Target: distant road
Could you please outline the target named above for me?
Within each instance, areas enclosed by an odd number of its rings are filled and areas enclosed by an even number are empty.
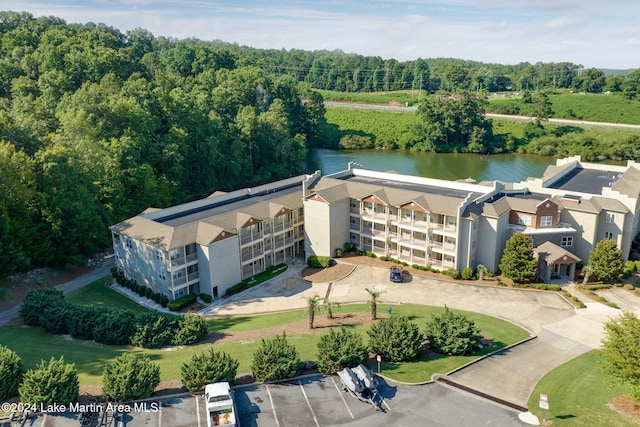
[[[369,104],[342,102],[324,101],[325,106],[381,110],[392,111],[415,112],[418,107],[413,107],[393,106],[377,104]],[[640,125],[600,122],[595,122],[591,121],[550,118],[548,123],[581,126],[588,126],[603,127],[618,128],[635,129],[640,130]],[[486,117],[506,120],[523,121],[532,121],[532,117],[524,116],[487,113]]]

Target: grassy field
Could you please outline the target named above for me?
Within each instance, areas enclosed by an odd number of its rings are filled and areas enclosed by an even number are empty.
[[[82,288],[67,295],[66,299],[71,302],[80,305],[90,305],[103,306],[131,311],[137,313],[147,312],[148,309],[112,290],[108,284],[111,280],[111,276],[108,276],[93,282]]]
[[[558,367],[550,372],[537,384],[530,397],[528,404],[529,409],[541,419],[546,418],[551,421],[551,425],[560,427],[571,426],[599,426],[616,427],[637,426],[638,422],[633,422],[623,415],[611,409],[607,405],[612,398],[624,394],[624,390],[620,387],[611,386],[598,367],[598,358],[597,351],[593,350],[578,357]],[[544,411],[538,407],[540,393],[548,394],[550,411]]]
[[[635,124],[640,124],[640,100],[628,100],[617,94],[606,95],[602,94],[570,93],[566,91],[559,91],[548,94],[554,112],[553,117],[558,118],[603,122]],[[407,103],[411,106],[418,104],[418,91],[379,92],[363,93],[347,93],[331,91],[319,90],[325,100],[377,104],[387,104],[396,102],[403,105]],[[520,96],[491,96],[489,100],[487,112],[530,115],[532,104],[523,104]],[[421,96],[429,96],[423,91]]]
[[[130,346],[109,346],[88,341],[76,340],[66,336],[48,334],[41,329],[25,326],[7,326],[0,328],[0,342],[5,343],[21,357],[27,368],[32,368],[40,361],[63,355],[66,361],[75,364],[78,370],[81,385],[100,385],[103,366],[123,352],[147,355],[160,366],[162,381],[180,378],[180,366],[194,355],[203,351],[214,345],[216,350],[227,352],[240,362],[239,373],[249,372],[253,354],[260,344],[260,340],[237,341],[215,344],[205,344],[178,348],[150,349],[135,348]],[[434,358],[392,365],[383,362],[383,373],[399,380],[411,382],[419,382],[429,380],[433,373],[446,372],[479,357],[475,355],[461,358]],[[223,333],[263,329],[306,319],[306,310],[293,311],[253,316],[244,316],[209,320],[209,330]],[[516,326],[502,320],[475,313],[466,313],[476,324],[487,338],[493,339],[497,347],[501,347],[522,340],[528,336],[527,332]],[[114,307],[140,309],[141,307],[106,286],[103,279],[91,284],[84,289],[68,296],[69,300],[79,304],[102,304]],[[391,306],[394,314],[407,315],[421,327],[432,314],[442,312],[442,308],[407,304]],[[290,342],[296,346],[302,360],[315,359],[320,335],[288,335]],[[341,306],[335,313],[369,312],[369,306],[364,303]],[[359,325],[352,328],[366,339],[366,326]],[[380,312],[388,310],[389,305],[379,305]]]
[[[420,95],[418,90],[411,91],[411,90],[402,91],[355,93],[341,92],[315,89],[320,92],[325,100],[340,102],[350,102],[376,104],[397,104],[413,106],[417,104],[420,97],[426,96],[427,92],[423,90]]]

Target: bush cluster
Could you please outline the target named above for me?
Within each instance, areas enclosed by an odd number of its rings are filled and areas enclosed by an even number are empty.
[[[387,318],[381,319],[378,323],[372,324],[367,333],[369,337],[369,348],[372,352],[380,355],[386,360],[394,362],[408,361],[417,357],[423,349],[423,343],[424,337],[417,325],[404,316],[392,316]]]
[[[330,266],[332,261],[332,258],[327,256],[311,256],[307,258],[307,263],[309,267],[316,268],[326,268]]]
[[[300,373],[302,367],[299,355],[294,345],[289,344],[284,333],[269,339],[262,339],[261,345],[254,354],[254,358],[251,367],[252,372],[256,380],[262,382],[275,381],[295,377]]]
[[[460,277],[460,273],[455,268],[451,268],[440,272],[444,275],[446,275],[452,278],[453,279],[457,279]]]
[[[362,339],[360,334],[344,327],[342,327],[339,331],[331,330],[326,334],[322,335],[318,344],[317,363],[318,368],[321,372],[330,374],[338,371],[346,367],[353,367],[366,362],[368,358],[369,352]]]
[[[193,355],[189,362],[184,363],[181,367],[182,383],[190,392],[204,391],[206,384],[220,382],[228,382],[233,383],[237,373],[239,362],[223,352],[217,352],[211,347],[208,352]]]
[[[438,353],[449,355],[463,355],[468,354],[475,350],[480,342],[481,338],[479,331],[474,322],[462,314],[452,313],[445,304],[445,311],[440,315],[434,315],[427,323],[425,334],[431,348]]]
[[[54,289],[36,289],[27,293],[20,308],[20,315],[28,325],[41,327],[50,333],[61,334],[69,334],[76,339],[93,340],[102,344],[117,345],[131,344],[147,348],[155,348],[167,345],[189,345],[203,340],[207,332],[207,323],[202,317],[194,315],[179,316],[156,312],[152,312],[136,315],[129,311],[103,307],[74,305],[65,300],[62,292]]]
[[[192,304],[197,301],[197,294],[187,294],[172,301],[167,304],[167,307],[172,311],[179,311]]]
[[[149,398],[160,381],[160,369],[158,365],[154,363],[146,356],[139,357],[132,353],[123,353],[112,362],[104,367],[102,376],[103,390],[104,397],[108,400],[122,402]]]
[[[111,273],[114,278],[118,284],[131,290],[136,293],[140,296],[150,299],[163,307],[167,307],[169,300],[167,296],[160,293],[154,293],[152,289],[143,285],[139,285],[136,283],[128,279],[114,267],[111,269]]]
[[[208,294],[202,293],[201,294],[200,292],[199,297],[204,303],[208,304],[212,302],[212,296]]]
[[[0,371],[2,374],[2,381],[0,381],[0,401],[5,401],[10,398],[17,395],[19,386],[21,384],[24,373],[24,365],[20,357],[6,346],[0,345]]]

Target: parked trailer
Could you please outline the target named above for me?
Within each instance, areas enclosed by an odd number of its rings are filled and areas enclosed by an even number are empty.
[[[377,410],[379,409],[382,401],[382,397],[378,393],[376,389],[378,385],[377,381],[368,368],[362,365],[360,365],[353,369],[349,368],[345,368],[337,373],[343,385],[343,389],[361,401],[372,404]],[[373,386],[373,388],[367,386],[364,381],[359,378],[358,374],[354,371],[362,372],[363,377],[368,377],[367,384]]]

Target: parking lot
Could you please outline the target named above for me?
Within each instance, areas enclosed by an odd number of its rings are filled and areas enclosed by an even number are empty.
[[[438,384],[416,386],[390,385],[381,380],[380,393],[384,399],[380,409],[359,400],[343,390],[340,380],[337,376],[318,375],[276,384],[239,386],[235,389],[239,426],[245,427],[354,426],[380,427],[385,426],[449,426],[453,427],[485,425],[506,426],[522,426],[517,413]],[[112,414],[99,413],[92,423],[83,425],[119,427],[188,427],[207,427],[206,412],[203,395],[199,394],[174,397],[161,401],[159,406],[148,403],[143,411]],[[63,414],[40,414],[25,421],[0,423],[0,427],[58,427],[81,426],[82,414],[67,413]]]

